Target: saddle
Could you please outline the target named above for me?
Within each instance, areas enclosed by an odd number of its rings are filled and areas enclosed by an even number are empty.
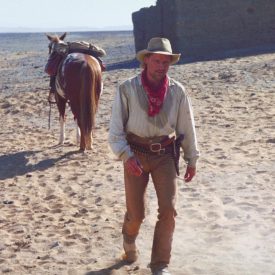
[[[67,52],[68,50],[68,54],[73,53],[81,53],[90,55],[94,57],[98,60],[101,67],[101,70],[105,72],[106,68],[101,59],[101,57],[105,56],[106,54],[105,50],[97,46],[92,44],[85,41],[76,41],[74,42],[67,42],[68,47]]]
[[[103,71],[107,70],[101,59],[101,57],[105,56],[106,52],[101,48],[85,41],[76,41],[74,42],[60,43],[56,45],[55,52],[52,53],[45,68],[45,72],[49,75],[54,77],[57,73],[59,65],[65,56],[66,56],[71,53],[81,53],[90,55],[94,57],[98,60],[102,70]]]

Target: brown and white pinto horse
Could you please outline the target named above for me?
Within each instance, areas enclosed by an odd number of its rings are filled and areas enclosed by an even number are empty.
[[[102,88],[102,74],[101,67],[97,59],[90,55],[80,53],[62,54],[62,51],[58,50],[59,46],[65,43],[64,40],[66,33],[59,37],[56,35],[52,36],[47,34],[47,36],[50,41],[49,48],[49,58],[45,68],[48,73],[55,67],[57,71],[52,74],[56,76],[56,89],[55,98],[59,112],[60,118],[60,135],[59,144],[63,144],[65,139],[65,115],[66,103],[68,103],[70,107],[78,126],[77,135],[77,142],[79,142],[79,134],[80,136],[80,150],[83,151],[92,147],[92,130],[95,124],[95,117]]]

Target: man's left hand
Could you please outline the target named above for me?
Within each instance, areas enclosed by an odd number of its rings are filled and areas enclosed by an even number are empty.
[[[133,175],[136,176],[141,176],[143,172],[142,167],[139,162],[137,158],[135,157],[131,157],[125,162],[125,166],[128,172]]]
[[[195,175],[196,173],[196,167],[187,166],[186,171],[184,178],[185,182],[190,182]]]

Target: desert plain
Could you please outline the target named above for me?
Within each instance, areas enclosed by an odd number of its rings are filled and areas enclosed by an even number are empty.
[[[146,216],[137,241],[141,255],[136,263],[128,265],[121,261],[122,243],[121,229],[125,207],[122,163],[115,158],[108,146],[108,131],[112,103],[118,84],[141,71],[137,62],[133,61],[135,57],[133,32],[105,32],[101,33],[69,33],[66,41],[83,40],[97,44],[106,50],[107,56],[103,59],[108,68],[103,74],[104,88],[97,114],[93,150],[81,154],[75,140],[75,128],[69,107],[67,111],[66,141],[64,145],[58,145],[59,125],[56,106],[49,106],[47,99],[48,95],[49,78],[43,71],[48,56],[47,41],[45,34],[0,34],[0,239],[0,273],[16,275],[65,274],[72,275],[113,274],[151,274],[148,268],[154,227],[157,214],[157,203],[152,183],[148,187]],[[171,67],[169,75],[183,83],[192,100],[200,153],[196,177],[189,184],[178,178],[179,190],[177,208],[178,213],[174,238],[170,270],[173,275],[275,275],[275,52],[256,52],[249,54],[243,52],[234,55],[182,63]],[[181,159],[180,168],[182,178],[185,170],[185,164]]]

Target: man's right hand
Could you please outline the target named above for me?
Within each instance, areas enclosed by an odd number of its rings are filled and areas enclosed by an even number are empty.
[[[196,173],[196,167],[192,167],[188,165],[186,169],[186,172],[184,178],[185,182],[190,182],[195,175]]]
[[[142,167],[139,162],[135,157],[130,157],[125,163],[125,167],[128,173],[135,176],[141,176],[143,172]]]

